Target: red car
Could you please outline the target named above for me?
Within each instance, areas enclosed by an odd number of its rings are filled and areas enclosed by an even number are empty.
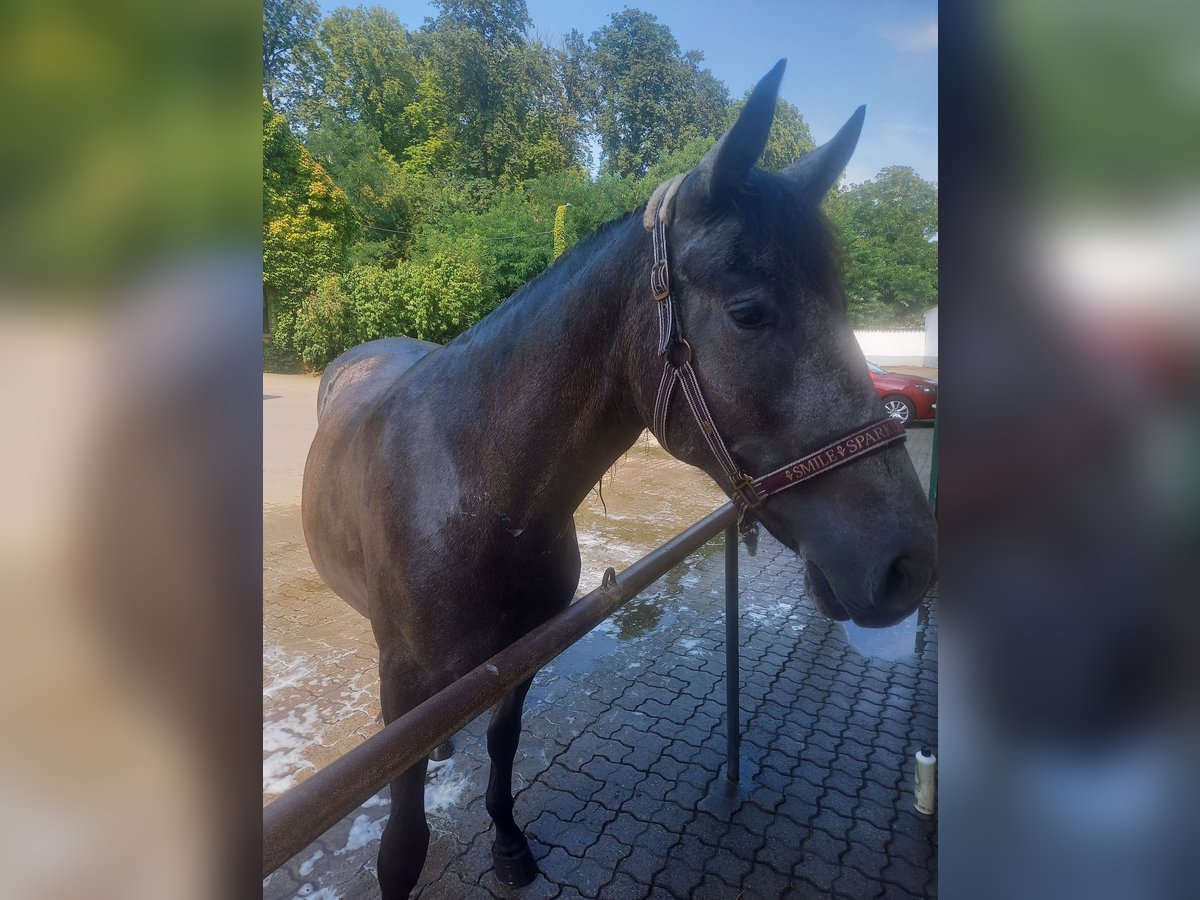
[[[868,361],[868,369],[877,394],[883,399],[886,412],[906,425],[918,421],[935,419],[936,414],[938,383],[921,377],[890,372]]]

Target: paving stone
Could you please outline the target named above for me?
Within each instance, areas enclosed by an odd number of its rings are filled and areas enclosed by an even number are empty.
[[[915,865],[923,866],[930,861],[934,854],[933,848],[927,840],[917,839],[893,830],[888,847],[889,857],[895,859],[903,859]]]
[[[855,810],[859,803],[859,794],[860,786],[851,780],[846,779],[839,773],[832,773],[825,778],[825,790],[817,802],[817,806],[822,809],[831,810],[847,818],[853,818]]]
[[[651,892],[650,886],[637,881],[624,872],[617,872],[602,889],[602,896],[608,900],[645,900]]]
[[[752,801],[747,801],[733,814],[732,819],[733,824],[755,834],[765,835],[767,827],[775,820],[774,811],[765,809],[757,803]]]
[[[882,846],[873,846],[856,841],[852,831],[847,840],[849,848],[841,858],[840,862],[843,867],[853,866],[861,873],[877,884],[882,880],[882,873],[888,862],[888,856]]]
[[[869,878],[852,867],[843,865],[842,869],[834,880],[831,886],[835,896],[850,898],[857,900],[873,900],[883,892],[883,886],[879,881]]]
[[[659,833],[655,833],[652,829],[648,829],[629,855],[621,860],[618,866],[618,871],[626,873],[638,882],[649,885],[653,883],[654,876],[665,867],[669,850],[678,839],[677,835],[671,834],[664,829],[659,829]]]
[[[781,817],[776,819],[765,831],[763,847],[755,856],[756,861],[764,862],[782,874],[789,873],[794,866],[804,858],[803,844],[810,834],[807,826],[797,824]]]
[[[740,884],[753,868],[753,856],[739,854],[729,847],[722,847],[717,853],[709,857],[706,871],[717,875],[728,884]]]
[[[886,865],[882,872],[882,879],[888,886],[897,886],[912,894],[919,896],[924,895],[927,886],[931,878],[931,870],[926,866],[906,859],[893,850],[890,854]]]
[[[828,900],[832,895],[829,890],[820,888],[811,882],[801,877],[791,880],[789,888],[782,896],[787,900]],[[820,873],[819,877],[824,884],[824,874]]]
[[[613,838],[626,847],[633,847],[649,826],[623,809],[605,827],[605,833]]]
[[[733,887],[724,881],[716,874],[710,872],[705,874],[700,883],[690,896],[695,900],[733,900],[739,894],[739,890]]]
[[[578,864],[570,876],[570,884],[583,896],[589,898],[598,898],[604,886],[611,880],[613,873],[613,868],[600,861],[593,860],[590,856],[586,856]]]
[[[561,847],[568,838],[568,832],[572,830],[574,826],[569,822],[565,822],[551,811],[543,811],[538,817],[527,826],[527,837],[535,837],[541,842],[548,845]]]
[[[623,804],[631,798],[644,777],[641,773],[630,768],[627,776],[613,778],[602,782],[602,786],[591,798],[590,802],[597,803],[610,810],[616,811],[620,810]]]
[[[895,814],[890,804],[877,803],[866,799],[865,793],[860,793],[860,801],[854,812],[855,818],[861,822],[868,823],[876,828],[890,833],[890,828]]]
[[[638,795],[623,805],[621,809],[648,824],[657,824],[679,833],[693,817],[693,811],[658,801],[647,795]]]
[[[538,860],[538,867],[542,875],[551,883],[566,884],[571,882],[571,876],[580,861],[561,848],[553,846],[544,858]]]
[[[838,755],[830,764],[830,769],[845,774],[857,782],[861,782],[870,767],[869,763],[864,759],[860,759],[844,751],[848,745],[844,743]]]
[[[487,882],[481,885],[489,891],[492,896],[501,900],[554,900],[562,895],[563,887],[547,879],[544,874],[539,874],[531,884],[521,888],[509,887],[501,883],[493,877]]]
[[[570,771],[569,769],[558,774],[555,780],[555,786],[557,790],[565,791],[570,793],[580,800],[586,802],[604,785],[587,775],[581,770]]]
[[[792,884],[792,879],[788,876],[782,875],[770,867],[756,863],[740,885],[743,900],[773,900],[784,896]]]
[[[816,855],[808,855],[793,868],[792,877],[795,882],[801,882],[822,892],[822,896],[828,897],[832,892],[833,883],[840,873],[840,868],[838,864]]]
[[[677,843],[669,853],[664,868],[654,876],[654,885],[666,888],[678,900],[688,900],[703,878],[706,864],[711,857],[712,852],[703,842],[684,840]]]

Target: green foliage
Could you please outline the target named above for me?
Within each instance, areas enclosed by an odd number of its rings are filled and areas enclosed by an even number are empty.
[[[302,119],[309,130],[323,127],[330,111],[343,119],[360,121],[376,133],[381,146],[397,160],[413,140],[404,112],[417,96],[419,66],[411,48],[408,32],[395,14],[379,7],[350,9],[341,6],[320,24],[319,45],[315,51],[313,96],[300,107]]]
[[[585,47],[575,40],[576,66],[591,83],[594,95],[590,111],[602,143],[605,170],[624,176],[642,177],[660,158],[701,137],[717,138],[723,130],[729,98],[726,87],[707,70],[699,68],[704,56],[695,50],[683,54],[670,29],[652,15],[632,8],[612,15],[610,23],[594,33]]]
[[[468,29],[478,34],[489,48],[510,47],[522,43],[524,33],[532,24],[525,0],[435,0],[435,4],[441,11],[437,19],[437,25]]]
[[[263,101],[263,142],[264,164],[263,199],[263,235],[264,297],[268,318],[274,326],[274,353],[285,354],[291,349],[291,316],[324,275],[342,270],[350,241],[357,231],[353,211],[344,193],[292,134],[283,116],[276,113]]]
[[[695,138],[674,151],[662,157],[638,182],[639,202],[648,199],[658,185],[675,176],[689,171],[695,167],[714,146],[717,139],[712,136]]]
[[[458,176],[485,179],[507,187],[524,179],[578,165],[582,157],[582,127],[559,76],[555,54],[538,41],[527,42],[522,35],[529,19],[523,2],[485,3],[442,3],[443,13],[419,35],[418,47],[423,64],[421,90],[406,114],[415,136],[407,158],[423,172],[443,171]]]
[[[342,352],[365,341],[402,333],[396,273],[370,266],[351,268],[344,276],[330,275],[323,279],[315,291],[304,300],[296,314],[294,343],[306,366],[320,370]]]
[[[412,183],[413,179],[388,151],[381,146],[378,133],[364,122],[331,115],[321,128],[309,132],[307,144],[314,157],[346,193],[364,233],[352,252],[352,261],[393,265],[403,256],[416,222],[414,203],[420,194]]]
[[[290,313],[281,314],[282,321],[277,322],[275,333],[263,335],[263,357],[264,371],[279,373],[295,373],[300,369],[298,355],[294,347],[294,316]],[[281,340],[280,336],[286,334],[286,340]]]
[[[342,275],[328,275],[302,303],[295,316],[293,344],[307,366],[319,370],[344,351],[363,342],[390,336],[404,335],[443,343],[460,333],[482,316],[483,290],[480,268],[476,262],[449,252],[438,252],[392,269],[358,265]]]
[[[316,26],[319,19],[319,8],[315,0],[263,0],[263,89],[266,100],[275,108],[286,108],[288,99],[302,87],[305,77],[310,74],[305,67],[305,61],[311,58]]]
[[[403,305],[402,332],[426,340],[444,342],[456,336],[476,322],[486,312],[483,276],[479,264],[469,256],[446,252],[436,252],[398,268],[400,294]]]
[[[559,206],[556,211],[553,232],[554,243],[553,246],[553,258],[557,259],[567,248],[566,217],[566,211],[568,207],[564,204]]]
[[[921,324],[923,311],[937,304],[938,252],[937,248],[938,204],[936,187],[920,178],[910,167],[885,167],[874,179],[834,192],[827,202],[827,212],[840,237],[843,247],[845,285],[849,302],[851,322],[879,327]]]

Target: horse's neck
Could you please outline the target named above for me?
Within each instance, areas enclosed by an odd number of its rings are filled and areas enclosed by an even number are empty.
[[[633,309],[635,303],[653,304],[648,292],[649,238],[633,216],[604,232],[596,247],[581,246],[491,314],[461,341],[462,361],[473,368],[481,383],[476,409],[487,445],[467,450],[483,457],[491,494],[502,491],[529,516],[539,519],[569,516],[612,462],[634,443],[643,426],[630,389],[628,367],[629,341],[650,347],[650,340],[639,341],[639,322],[649,329],[653,308]]]

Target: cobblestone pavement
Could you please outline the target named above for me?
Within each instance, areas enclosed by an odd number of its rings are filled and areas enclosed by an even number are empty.
[[[482,716],[456,736],[456,755],[431,769],[425,804],[434,836],[418,892],[422,898],[857,897],[936,897],[936,829],[912,809],[912,754],[936,741],[936,600],[930,597],[913,619],[885,631],[865,631],[824,620],[803,596],[801,561],[764,534],[757,557],[741,552],[742,781],[734,787],[725,780],[723,562],[720,538],[703,548],[546,667],[536,678],[527,703],[514,779],[517,821],[524,824],[542,875],[519,891],[501,887],[491,871],[490,826],[483,800],[488,768]],[[274,504],[265,514],[264,801],[377,730],[376,651],[364,620],[328,592],[310,568],[294,508]],[[683,493],[676,464],[654,446],[639,444],[604,490],[609,516],[595,496],[578,515],[586,565],[580,592],[594,587],[605,564],[621,568],[718,504],[702,480]],[[264,882],[264,898],[350,898],[379,896],[373,868],[387,809],[386,791],[371,799]],[[909,453],[928,459],[932,428],[910,429]],[[650,498],[644,506],[629,506],[633,496]]]

